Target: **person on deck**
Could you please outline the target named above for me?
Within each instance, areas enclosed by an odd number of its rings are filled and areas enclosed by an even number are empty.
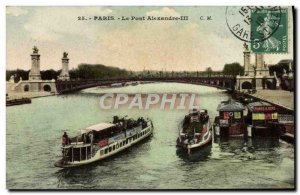
[[[69,140],[68,136],[66,132],[65,131],[62,137],[62,145],[64,146],[69,144]]]

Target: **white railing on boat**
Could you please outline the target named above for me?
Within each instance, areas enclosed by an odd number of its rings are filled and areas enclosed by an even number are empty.
[[[147,125],[148,126],[143,129],[141,125],[125,132],[119,134],[113,137],[107,145],[100,147],[97,143],[93,143],[93,138],[92,136],[91,143],[77,142],[79,141],[72,142],[68,145],[62,146],[63,152],[67,152],[63,155],[67,155],[65,157],[67,162],[76,164],[82,161],[90,160],[90,159],[95,157],[98,152],[100,157],[110,155],[117,152],[116,150],[120,148],[125,148],[129,146],[132,142],[136,142],[141,139],[148,136],[152,131],[152,125],[151,121],[147,121]],[[82,158],[82,151],[85,150],[85,158]],[[74,156],[74,149],[76,149],[77,155]],[[88,152],[88,147],[90,147],[90,152]],[[78,156],[78,151],[79,153],[79,159]],[[121,135],[123,134],[127,136],[125,136]]]

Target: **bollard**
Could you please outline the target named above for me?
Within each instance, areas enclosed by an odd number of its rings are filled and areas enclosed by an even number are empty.
[[[248,137],[252,137],[252,125],[248,125],[250,126],[247,126],[247,133]]]
[[[215,126],[215,134],[216,136],[220,136],[220,128],[217,124],[217,126]]]

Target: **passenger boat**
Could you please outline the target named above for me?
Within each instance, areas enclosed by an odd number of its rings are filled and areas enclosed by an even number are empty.
[[[137,120],[122,118],[121,120],[119,117],[115,116],[112,123],[102,123],[98,124],[88,127],[81,131],[80,135],[70,139],[63,136],[63,140],[65,141],[61,147],[62,151],[62,159],[56,162],[54,166],[63,168],[80,166],[104,159],[120,152],[131,146],[140,142],[151,135],[152,135],[153,131],[153,125],[151,120],[147,119],[139,118]]]
[[[211,144],[212,140],[211,126],[210,124],[209,117],[207,113],[207,110],[202,110],[194,109],[189,112],[189,114],[185,116],[182,127],[180,130],[179,136],[177,140],[177,146],[181,147],[182,148],[187,149],[188,153],[190,154],[192,150],[201,148],[209,144]]]

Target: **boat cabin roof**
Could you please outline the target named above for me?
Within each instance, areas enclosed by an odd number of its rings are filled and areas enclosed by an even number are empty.
[[[234,100],[231,100],[227,101],[223,101],[218,105],[217,110],[218,111],[242,111],[246,108],[239,102],[233,101]]]
[[[115,124],[111,123],[101,123],[94,125],[86,128],[87,131],[101,131],[109,128],[112,127],[116,126]]]

